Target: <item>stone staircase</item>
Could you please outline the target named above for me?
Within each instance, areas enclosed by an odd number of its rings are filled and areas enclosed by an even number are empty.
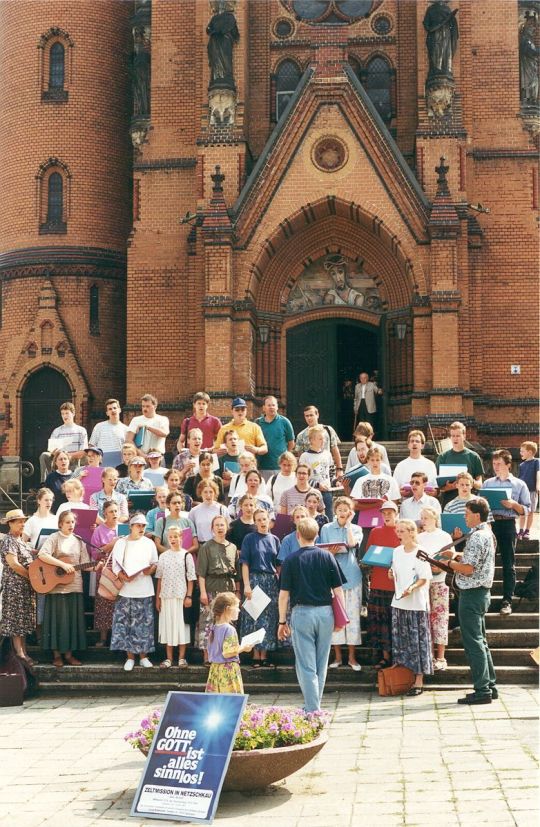
[[[97,633],[88,631],[89,648],[82,656],[83,666],[57,669],[50,664],[49,653],[44,653],[35,646],[29,647],[29,653],[40,661],[37,670],[42,692],[49,694],[78,693],[82,694],[143,693],[158,693],[176,689],[188,691],[203,691],[208,670],[203,666],[201,653],[197,650],[188,650],[189,668],[161,670],[157,665],[165,656],[161,650],[153,654],[152,659],[156,666],[152,669],[135,668],[130,674],[123,671],[123,654],[96,647]],[[513,615],[500,617],[499,613],[502,597],[502,569],[497,565],[490,609],[486,619],[488,639],[500,684],[537,684],[538,669],[530,657],[529,651],[538,645],[538,601],[514,600]],[[249,656],[243,656],[242,671],[245,691],[250,694],[274,692],[298,692],[292,649],[281,649],[271,655],[275,668],[251,669]],[[357,657],[363,668],[359,674],[345,666],[328,672],[327,691],[371,690],[376,685],[376,674],[372,667],[373,654],[369,646],[358,646]],[[462,646],[460,633],[451,631],[446,655],[449,668],[426,679],[426,686],[435,689],[470,686],[470,674]],[[522,580],[539,552],[537,539],[519,542],[516,557],[517,581]],[[385,442],[392,467],[408,453],[406,442]],[[342,443],[341,450],[345,461],[353,443]],[[88,626],[93,625],[90,613],[87,618]]]
[[[123,671],[123,655],[95,646],[98,634],[89,630],[89,649],[82,655],[83,667],[65,667],[57,669],[51,665],[47,653],[42,652],[35,646],[29,646],[30,655],[40,660],[37,670],[42,692],[49,694],[77,693],[84,694],[139,693],[165,692],[173,688],[188,691],[204,690],[207,670],[202,664],[201,652],[195,650],[188,652],[189,668],[161,670],[156,666],[164,656],[162,652],[153,654],[154,669],[144,669],[137,666],[130,674]],[[498,612],[500,605],[501,568],[497,566],[491,610],[486,617],[489,643],[500,684],[537,684],[538,670],[530,656],[529,651],[538,645],[538,601],[515,601],[514,614],[502,618]],[[276,668],[251,669],[248,657],[243,656],[242,670],[245,689],[250,694],[273,692],[298,692],[292,650],[282,649],[271,655]],[[372,689],[376,681],[376,674],[372,667],[373,656],[369,646],[359,646],[356,655],[363,668],[359,674],[345,666],[328,672],[327,691],[364,690]],[[426,679],[426,685],[433,689],[446,689],[470,684],[470,674],[462,647],[459,632],[451,632],[446,653],[449,668]],[[517,553],[517,578],[523,579],[534,557],[538,555],[537,543],[531,541]],[[92,618],[89,613],[87,621],[91,624]]]

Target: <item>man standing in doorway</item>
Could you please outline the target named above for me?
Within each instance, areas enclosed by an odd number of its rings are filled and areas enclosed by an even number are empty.
[[[343,602],[342,578],[337,563],[331,553],[313,545],[318,533],[318,526],[315,520],[305,517],[297,525],[296,530],[300,548],[285,559],[281,571],[281,588],[279,594],[279,613],[278,640],[284,640],[292,635],[292,642],[295,655],[295,665],[297,677],[304,699],[304,709],[309,713],[320,709],[325,684],[333,631],[339,631],[335,628],[332,606],[332,591]],[[289,598],[292,610],[290,629],[286,619]]]
[[[293,451],[295,445],[293,428],[289,419],[278,413],[278,402],[275,396],[266,396],[263,402],[263,415],[254,421],[260,426],[268,447],[268,453],[259,457],[258,465],[265,482],[274,474],[279,473],[279,458],[286,451]]]
[[[373,427],[377,410],[376,397],[384,392],[377,386],[376,382],[369,380],[369,374],[362,371],[359,375],[359,381],[355,387],[354,403],[355,425],[357,421],[368,421]]]

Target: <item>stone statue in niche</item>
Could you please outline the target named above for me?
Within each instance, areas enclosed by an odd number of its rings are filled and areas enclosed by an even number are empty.
[[[209,37],[207,50],[211,73],[209,89],[219,88],[223,89],[236,90],[233,73],[233,46],[239,39],[239,32],[233,10],[235,4],[229,0],[217,0],[210,5],[216,12],[212,17],[206,30]]]
[[[452,61],[457,49],[459,31],[456,16],[458,10],[452,11],[448,5],[448,0],[435,0],[427,9],[423,22],[424,28],[427,34],[426,41],[429,63],[429,68],[426,83],[426,97],[428,113],[431,117],[442,117],[450,110],[455,87],[452,69]]]
[[[316,261],[306,269],[289,295],[287,306],[287,313],[297,313],[316,307],[333,305],[342,306],[359,307],[380,313],[382,305],[378,290],[372,277],[364,273],[362,261],[354,262],[339,254],[332,254]]]
[[[539,106],[539,90],[540,48],[537,44],[539,40],[538,19],[536,12],[527,10],[523,21],[520,26],[519,33],[520,86],[520,99],[523,106]]]
[[[236,88],[233,71],[233,46],[239,39],[239,32],[234,14],[235,0],[211,0],[210,5],[213,15],[207,27],[207,33],[209,37],[207,50],[210,69],[209,100],[210,124],[215,125],[233,125],[235,120],[236,98]]]
[[[132,63],[133,93],[133,113],[134,117],[148,117],[150,113],[150,76],[151,62],[150,39],[150,26],[138,26],[133,28],[134,49]]]

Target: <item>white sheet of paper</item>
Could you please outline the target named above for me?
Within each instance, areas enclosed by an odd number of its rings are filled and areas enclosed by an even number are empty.
[[[442,464],[439,469],[438,476],[443,477],[449,477],[456,476],[460,473],[468,471],[466,465],[446,465]]]
[[[212,462],[213,460],[212,470],[213,472],[218,471],[219,467],[219,458],[216,454],[212,454]]]
[[[253,620],[257,620],[267,606],[271,602],[271,598],[257,585],[253,590],[251,599],[247,599],[244,601],[243,608],[249,613]]]
[[[254,646],[258,644],[262,643],[266,633],[264,628],[262,628],[245,636],[241,638],[240,646],[242,647],[245,645]]]
[[[57,438],[48,438],[48,452],[51,453],[58,449],[63,449],[73,441],[71,437],[61,437]]]

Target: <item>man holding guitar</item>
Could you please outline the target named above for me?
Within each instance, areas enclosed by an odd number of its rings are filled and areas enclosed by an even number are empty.
[[[487,643],[485,627],[485,614],[488,610],[491,598],[490,590],[494,579],[495,563],[495,547],[492,531],[487,522],[489,511],[489,504],[484,498],[478,497],[467,502],[465,513],[466,524],[470,530],[462,555],[451,551],[445,552],[440,556],[447,559],[447,564],[440,566],[456,574],[456,585],[460,589],[459,618],[464,649],[468,659],[473,679],[474,692],[458,699],[458,703],[467,705],[488,704],[499,697],[491,654]]]

